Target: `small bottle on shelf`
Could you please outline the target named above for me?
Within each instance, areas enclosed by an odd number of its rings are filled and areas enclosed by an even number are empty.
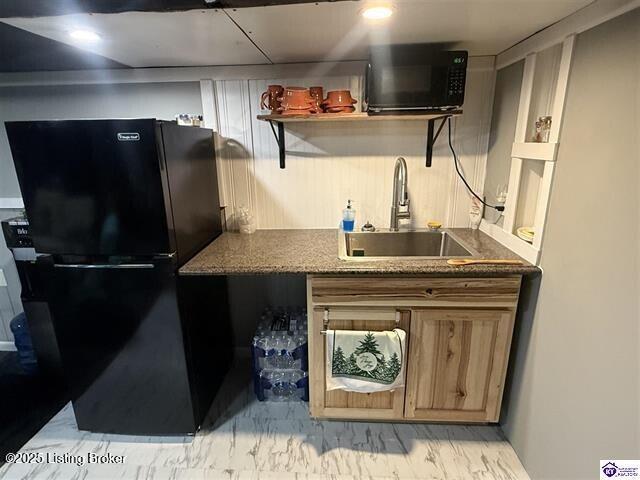
[[[541,141],[545,143],[549,142],[550,134],[551,130],[552,116],[543,116],[538,119],[542,123],[541,130]]]

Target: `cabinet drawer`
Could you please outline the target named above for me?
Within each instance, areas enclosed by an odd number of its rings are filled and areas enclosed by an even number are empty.
[[[520,287],[521,277],[517,276],[474,278],[451,278],[375,276],[355,276],[349,277],[316,276],[311,278],[311,302],[316,305],[339,305],[348,302],[352,307],[357,305],[407,307],[436,306],[452,306],[463,307],[472,306],[512,308],[516,306]]]

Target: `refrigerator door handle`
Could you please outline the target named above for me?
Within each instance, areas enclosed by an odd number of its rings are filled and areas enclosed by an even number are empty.
[[[149,269],[154,268],[154,265],[150,263],[141,263],[139,264],[54,264],[55,269],[56,268],[87,269]]]

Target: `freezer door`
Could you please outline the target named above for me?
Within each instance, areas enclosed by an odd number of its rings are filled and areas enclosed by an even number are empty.
[[[194,433],[196,428],[184,341],[176,291],[176,278],[169,261],[165,265],[140,263],[125,265],[51,265],[48,298],[66,377],[73,399],[74,410],[79,429],[96,432],[144,435],[168,435]]]
[[[173,229],[167,211],[168,194],[163,186],[164,174],[158,152],[155,119],[135,120],[93,120],[10,122],[5,124],[36,251],[44,253],[84,255],[147,255],[174,251],[169,232]]]

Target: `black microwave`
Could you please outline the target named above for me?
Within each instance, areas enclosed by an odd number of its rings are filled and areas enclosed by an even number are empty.
[[[450,51],[436,50],[433,46],[426,44],[408,45],[378,46],[371,47],[365,78],[364,110],[371,114],[412,113],[458,109],[463,105],[468,57],[468,51]]]

